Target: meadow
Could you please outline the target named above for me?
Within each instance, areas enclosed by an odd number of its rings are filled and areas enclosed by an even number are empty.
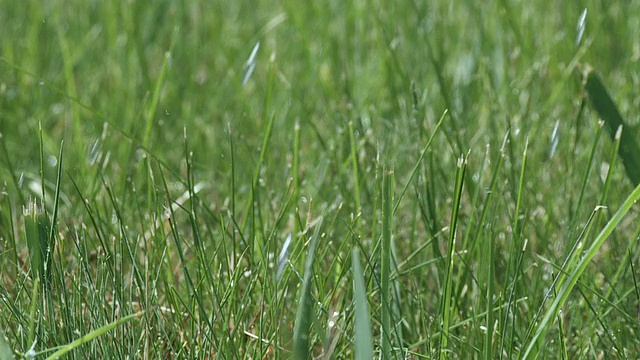
[[[640,119],[640,1],[395,1],[153,1],[0,1],[0,344],[0,359],[214,359],[356,359],[637,358],[640,354],[639,218],[640,150],[636,128]]]

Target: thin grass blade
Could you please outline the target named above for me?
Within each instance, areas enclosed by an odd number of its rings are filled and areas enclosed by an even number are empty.
[[[109,331],[129,321],[142,315],[146,311],[139,311],[112,322],[89,333],[64,346],[54,353],[46,358],[49,360],[57,359],[78,347],[98,337],[103,335]]]
[[[464,155],[459,158],[457,165],[454,202],[451,217],[449,232],[447,264],[447,269],[445,274],[446,278],[444,282],[445,286],[442,305],[442,331],[440,335],[440,342],[439,359],[445,359],[451,355],[448,352],[451,315],[452,308],[451,301],[453,282],[454,259],[456,243],[456,232],[458,216],[467,162],[467,158]]]
[[[381,354],[381,359],[390,359],[392,355],[391,338],[391,315],[392,307],[390,278],[392,253],[391,246],[392,208],[392,199],[391,192],[393,172],[384,170],[383,179],[382,208],[382,241],[380,254],[381,270],[381,287],[380,291],[381,295],[381,341],[382,345]]]
[[[531,339],[524,352],[522,358],[528,358],[537,347],[538,342],[542,340],[551,326],[552,319],[556,318],[560,310],[564,305],[577,282],[591,260],[601,248],[605,241],[611,234],[636,202],[640,199],[640,186],[637,186],[614,215],[594,241],[590,248],[584,254],[573,269],[568,269],[569,273],[566,280],[559,291],[555,300],[549,308],[536,328],[535,333]]]

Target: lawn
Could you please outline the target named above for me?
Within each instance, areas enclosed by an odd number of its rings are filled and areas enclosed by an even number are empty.
[[[325,359],[536,358],[637,358],[640,354],[640,208],[640,149],[636,129],[640,119],[640,1],[457,1],[199,1],[68,1],[62,2],[0,0],[0,265],[0,359],[45,358]]]

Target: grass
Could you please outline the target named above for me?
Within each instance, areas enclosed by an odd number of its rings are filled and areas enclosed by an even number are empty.
[[[72,1],[64,7],[0,0],[2,37],[0,51],[0,358],[373,358],[635,358],[640,351],[640,288],[638,284],[638,150],[638,23],[625,14],[640,13],[640,2],[606,3],[590,0],[578,7],[570,3],[520,3],[508,0],[451,4],[447,2],[329,2],[302,6],[297,2],[159,2],[151,6],[141,3]]]

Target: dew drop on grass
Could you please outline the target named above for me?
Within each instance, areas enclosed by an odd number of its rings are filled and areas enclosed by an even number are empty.
[[[47,157],[47,162],[49,166],[54,167],[57,165],[57,160],[55,156],[51,155]]]
[[[51,106],[51,111],[54,115],[58,115],[62,113],[64,110],[64,105],[60,103],[56,103]]]
[[[181,182],[177,181],[173,183],[173,186],[174,190],[179,191],[180,191],[184,190],[184,186]]]

